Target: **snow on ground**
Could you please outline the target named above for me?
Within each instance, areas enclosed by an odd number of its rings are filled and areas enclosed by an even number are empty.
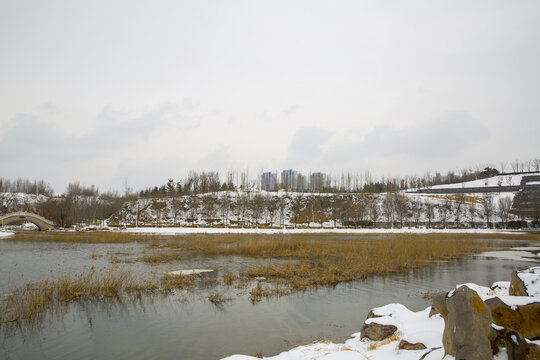
[[[299,234],[308,233],[312,234],[316,233],[331,234],[377,234],[381,233],[388,234],[400,234],[404,233],[419,234],[442,233],[465,234],[475,233],[476,234],[500,234],[515,233],[520,231],[485,229],[436,229],[414,228],[406,228],[384,229],[380,228],[366,229],[322,228],[315,228],[279,229],[237,228],[221,228],[199,227],[195,228],[189,227],[141,227],[137,228],[128,228],[119,231],[135,233],[172,235],[177,234]]]
[[[14,232],[8,231],[4,231],[0,230],[0,238],[7,237],[14,235]]]
[[[211,272],[215,271],[211,269],[186,269],[182,270],[178,270],[167,272],[164,274],[171,275],[193,275],[210,272]]]
[[[422,311],[414,312],[399,304],[391,304],[372,310],[375,314],[384,316],[368,319],[367,323],[375,321],[380,324],[390,324],[399,327],[391,341],[384,340],[379,342],[368,340],[360,340],[360,333],[353,334],[351,339],[347,340],[344,344],[336,344],[329,342],[319,342],[309,345],[301,346],[275,356],[266,358],[270,360],[309,360],[313,359],[324,360],[363,360],[367,359],[376,360],[392,359],[409,360],[416,360],[434,348],[442,348],[442,333],[444,329],[444,321],[439,315],[429,316],[431,306]],[[412,343],[423,342],[428,349],[422,350],[399,350],[397,346],[399,342],[398,338]],[[434,350],[426,359],[441,359],[444,353],[442,349]],[[226,360],[255,360],[255,357],[240,355],[234,355],[226,358]]]
[[[473,255],[475,256],[499,258],[500,259],[519,261],[527,261],[531,262],[540,261],[539,257],[531,252],[527,251],[515,251],[511,249],[511,250],[490,251],[479,254]]]
[[[505,175],[501,175],[490,177],[485,179],[481,179],[460,183],[447,184],[437,185],[432,186],[431,189],[467,188],[480,187],[487,187],[508,186],[515,186],[520,185],[523,176],[540,175],[540,171],[536,173],[525,174]]]

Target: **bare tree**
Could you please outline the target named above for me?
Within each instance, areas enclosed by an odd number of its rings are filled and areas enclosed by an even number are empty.
[[[152,204],[152,210],[153,208],[156,212],[156,221],[158,225],[158,227],[160,226],[161,218],[161,213],[164,208],[166,208],[167,204],[164,202],[162,202],[154,200],[154,201]]]
[[[289,196],[283,195],[278,195],[278,208],[280,219],[280,226],[285,226],[285,213],[287,208],[287,204],[288,204],[290,199]]]
[[[259,220],[262,216],[266,206],[266,199],[262,194],[258,193],[253,196],[253,199],[249,202],[249,207],[251,211],[252,216],[255,222],[255,226],[258,227],[259,221]]]
[[[415,224],[415,227],[418,227],[419,221],[420,218],[422,213],[423,207],[422,202],[416,197],[415,197],[411,199],[410,203],[410,207],[412,215],[413,220]]]
[[[272,228],[275,215],[279,208],[279,197],[275,196],[269,196],[266,201],[267,207],[268,221],[270,228],[271,226]]]
[[[452,204],[451,200],[447,197],[441,205],[440,203],[440,205],[437,210],[438,210],[439,216],[442,222],[443,228],[446,228],[448,218],[451,213],[452,208]]]
[[[171,203],[171,205],[173,212],[174,219],[172,224],[176,225],[178,216],[179,214],[183,214],[186,209],[186,199],[182,197],[178,197],[180,198],[174,198]]]
[[[373,223],[373,227],[376,227],[377,221],[379,217],[380,211],[379,203],[378,198],[374,195],[367,195],[365,199],[370,219]]]
[[[315,197],[314,206],[314,211],[317,217],[317,220],[320,224],[321,229],[325,220],[325,216],[329,205],[328,199],[327,197],[323,195],[318,195],[320,196]]]
[[[229,224],[229,216],[231,209],[231,199],[230,195],[228,191],[226,191],[219,197],[218,206],[219,207],[222,218],[223,225],[227,227]]]
[[[297,226],[297,224],[301,213],[304,207],[304,202],[301,195],[293,195],[291,198],[290,207],[291,217],[294,223],[295,229]]]
[[[341,199],[339,195],[337,194],[332,194],[329,198],[329,203],[332,215],[332,217],[334,224],[334,228],[338,227],[337,226],[337,220],[339,215],[339,211],[341,206]]]
[[[494,208],[493,195],[488,193],[484,193],[482,197],[482,206],[483,214],[486,220],[487,229],[488,228],[490,227],[490,223],[492,219]]]
[[[460,194],[456,194],[454,204],[454,214],[456,226],[460,227],[461,218],[463,214],[465,205],[465,195],[462,193],[458,193]]]
[[[424,209],[426,218],[428,221],[428,228],[431,228],[433,219],[434,219],[435,215],[436,204],[432,201],[428,200],[424,203]]]
[[[477,210],[475,204],[472,202],[468,204],[467,208],[467,212],[469,216],[471,227],[474,228],[475,226],[475,218],[477,214]]]
[[[210,223],[212,222],[216,215],[217,210],[218,198],[214,195],[207,195],[202,197],[202,213],[205,218],[206,221]]]
[[[200,198],[196,195],[190,195],[187,199],[187,207],[188,207],[192,225],[194,225],[194,223],[196,219],[198,214],[198,210],[201,202]]]
[[[498,200],[498,214],[501,220],[503,228],[507,229],[506,228],[508,222],[509,214],[512,204],[512,198],[509,196],[503,196],[505,197],[500,197]]]
[[[393,198],[394,208],[400,222],[400,226],[403,227],[404,221],[408,219],[409,217],[410,205],[408,200],[405,196],[397,194],[394,194]]]
[[[394,203],[394,199],[392,195],[393,194],[387,193],[383,199],[382,205],[382,209],[383,213],[386,218],[388,227],[391,223],[392,229],[394,226],[394,209],[395,211]]]

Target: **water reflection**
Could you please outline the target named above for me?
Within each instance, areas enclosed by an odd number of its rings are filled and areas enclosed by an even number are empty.
[[[370,308],[399,301],[413,310],[421,310],[430,304],[423,293],[450,290],[458,283],[473,282],[486,286],[500,280],[509,280],[511,271],[517,266],[521,268],[537,264],[532,262],[478,257],[470,257],[459,261],[437,262],[430,266],[388,276],[374,276],[361,281],[339,284],[334,289],[321,288],[278,298],[264,299],[255,305],[250,302],[248,293],[254,283],[243,289],[214,283],[228,270],[238,272],[262,261],[243,258],[200,257],[176,263],[151,266],[141,263],[119,265],[134,271],[141,276],[184,268],[207,268],[216,271],[205,274],[197,292],[178,291],[171,295],[129,297],[103,302],[85,302],[68,304],[65,312],[57,312],[32,328],[8,332],[6,327],[1,328],[0,358],[5,359],[190,359],[217,359],[234,353],[274,355],[295,346],[323,339],[342,342],[354,332],[358,332]],[[142,250],[142,244],[73,244],[51,243],[17,243],[0,241],[0,289],[5,292],[10,286],[50,278],[50,273],[77,272],[95,266],[97,270],[120,266],[109,262],[106,256],[91,259],[92,252],[124,251],[128,245],[135,252]],[[208,300],[208,294],[220,290],[235,299],[217,306]]]

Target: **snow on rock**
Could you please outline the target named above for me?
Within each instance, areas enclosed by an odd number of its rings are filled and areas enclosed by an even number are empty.
[[[453,290],[448,293],[447,298],[449,298],[453,296],[458,288],[462,286],[465,286],[472,290],[476,291],[483,301],[487,299],[496,295],[495,291],[488,287],[481,286],[473,283],[463,283],[465,284],[460,284],[456,286]]]
[[[12,236],[14,235],[14,232],[8,231],[0,231],[0,238]]]
[[[394,303],[372,309],[365,324],[374,323],[384,325],[392,325],[398,327],[394,334],[381,341],[373,341],[366,338],[361,339],[361,333],[356,333],[341,345],[330,342],[317,342],[310,345],[300,346],[275,356],[264,358],[270,360],[353,360],[360,359],[383,360],[390,359],[409,360],[425,359],[423,360],[456,359],[452,356],[446,355],[442,342],[443,333],[445,328],[445,322],[440,314],[435,314],[430,317],[431,307],[415,312],[400,304]],[[454,295],[459,287],[465,286],[477,293],[483,301],[497,297],[504,303],[513,308],[534,303],[540,302],[539,290],[540,284],[540,267],[535,267],[519,272],[520,278],[531,290],[532,296],[511,296],[507,294],[511,283],[507,281],[494,282],[491,288],[471,283],[460,284],[447,294],[447,299]],[[427,348],[420,350],[401,350],[398,346],[402,340],[412,344],[422,343]],[[232,355],[222,360],[256,360],[256,357],[241,355]],[[503,348],[492,358],[498,360],[508,359],[507,351]],[[499,331],[507,331],[502,327],[491,323],[492,328]],[[540,341],[533,341],[525,340],[529,343],[540,344]]]
[[[526,270],[521,271],[517,273],[518,278],[522,281],[526,289],[529,296],[540,297],[540,267],[533,267]]]
[[[509,295],[510,281],[499,281],[492,284],[491,288],[497,296],[498,295]]]
[[[536,303],[540,303],[540,297],[526,296],[518,296],[502,295],[498,295],[497,297],[504,303],[509,306],[510,306],[512,310],[516,310],[518,308],[517,307],[531,304]],[[486,299],[485,300],[495,297],[495,296],[493,296]]]
[[[343,344],[336,344],[328,342],[319,342],[309,345],[301,346],[275,356],[266,358],[272,360],[309,360],[313,359],[322,360],[350,360],[363,359],[382,360],[387,359],[416,360],[433,349],[442,346],[442,333],[444,329],[444,321],[438,314],[429,318],[430,307],[418,312],[414,312],[399,304],[391,304],[383,307],[373,309],[371,313],[381,317],[370,318],[366,322],[372,322],[390,324],[395,324],[398,328],[395,337],[380,341],[360,340],[360,333],[353,334],[353,338],[349,339]],[[410,343],[422,343],[428,348],[424,350],[398,350],[398,344],[402,338]],[[223,360],[254,360],[258,358],[242,355],[233,355]],[[441,358],[444,352],[436,350],[433,358]]]

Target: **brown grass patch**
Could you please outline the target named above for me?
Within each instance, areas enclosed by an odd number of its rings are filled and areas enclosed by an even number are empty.
[[[139,260],[143,262],[151,264],[166,263],[185,259],[185,253],[177,251],[172,251],[158,251],[146,252],[141,256]]]
[[[24,286],[12,290],[10,296],[0,304],[0,323],[4,323],[36,320],[48,310],[53,309],[59,305],[79,300],[100,300],[106,298],[118,298],[121,292],[133,288],[134,279],[129,271],[110,271],[99,275],[92,270],[78,275],[63,275],[54,280],[39,282],[31,282]]]
[[[214,304],[219,304],[223,303],[227,301],[231,301],[233,299],[230,297],[226,297],[224,293],[225,292],[213,292],[208,295],[208,300]]]
[[[263,285],[259,282],[256,287],[253,288],[250,292],[250,299],[253,304],[258,302],[262,300],[262,298],[269,298],[275,296],[282,296],[290,294],[290,289],[284,283],[280,281],[276,281],[271,286]]]
[[[237,276],[233,273],[229,271],[223,275],[223,283],[230,286],[231,285],[232,285],[237,278]]]
[[[10,323],[31,323],[41,319],[49,311],[58,311],[65,309],[65,305],[77,301],[93,300],[100,301],[111,299],[121,301],[122,295],[132,295],[139,296],[143,294],[160,293],[169,293],[175,290],[189,289],[193,287],[196,279],[196,275],[163,275],[159,280],[155,277],[141,280],[137,278],[129,271],[112,269],[105,272],[97,272],[93,269],[78,275],[61,275],[54,279],[40,282],[31,282],[23,286],[11,290],[9,295],[0,304],[0,325]]]
[[[46,232],[40,233],[38,237],[34,234],[18,233],[13,236],[3,239],[4,240],[26,242],[52,242],[75,243],[121,243],[144,242],[151,242],[161,238],[157,235],[138,234],[116,231],[91,231],[89,232]]]
[[[291,259],[286,264],[257,266],[244,271],[242,275],[249,278],[264,277],[273,281],[284,280],[293,290],[305,290],[310,287],[323,286],[334,286],[342,282],[360,280],[372,275],[384,275],[430,265],[433,261],[457,259],[465,255],[503,247],[502,243],[489,240],[540,240],[540,235],[536,234],[393,234],[345,235],[317,234],[277,235],[183,235],[164,241],[150,243],[150,245],[184,250],[193,255],[201,254],[209,256],[239,256],[274,259]]]
[[[380,341],[374,342],[369,344],[367,348],[368,351],[371,351],[377,349],[382,346],[390,343],[395,341],[399,341],[400,339],[396,334],[392,334],[392,335]]]
[[[167,291],[188,289],[193,287],[196,279],[196,275],[184,275],[180,274],[178,275],[174,275],[164,274],[161,279],[161,289]]]

